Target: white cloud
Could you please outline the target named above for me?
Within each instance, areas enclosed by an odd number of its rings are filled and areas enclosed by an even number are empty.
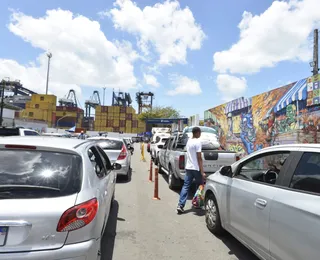
[[[145,84],[150,85],[148,86],[159,87],[160,85],[156,77],[150,74],[143,74]]]
[[[205,35],[200,26],[197,24],[191,11],[188,7],[181,9],[179,2],[175,0],[173,1],[168,0],[163,3],[158,3],[153,6],[147,6],[141,10],[136,3],[129,0],[117,0],[114,5],[115,7],[104,14],[111,17],[116,29],[122,30],[137,36],[138,46],[145,55],[149,55],[152,46],[159,55],[159,64],[164,65],[171,65],[175,63],[183,64],[187,62],[186,58],[188,49],[193,50],[199,50],[205,37]]]
[[[36,18],[17,12],[13,12],[10,23],[8,27],[10,31],[42,52],[36,60],[29,65],[22,65],[13,60],[0,59],[0,76],[20,79],[24,86],[36,91],[44,93],[47,63],[46,51],[49,50],[54,54],[51,60],[50,79],[49,87],[52,92],[60,95],[67,92],[69,88],[74,88],[80,92],[80,85],[96,87],[103,87],[103,86],[125,90],[136,87],[137,81],[134,75],[134,70],[133,63],[138,57],[137,53],[132,49],[131,43],[127,42],[113,42],[109,41],[101,30],[100,25],[97,21],[93,21],[81,15],[75,15],[71,12],[58,9],[47,11],[45,17]]]
[[[315,27],[319,26],[320,17],[319,0],[291,0],[287,1],[274,1],[270,7],[263,13],[259,15],[254,15],[246,10],[243,14],[242,20],[238,26],[240,30],[240,39],[230,49],[215,53],[213,57],[214,61],[214,70],[220,73],[241,73],[241,74],[258,72],[263,68],[272,67],[282,61],[301,61],[305,62],[312,59],[312,55],[310,45],[310,34]]]
[[[223,74],[218,74],[216,82],[218,89],[222,95],[223,102],[224,101],[229,101],[239,97],[246,91],[247,87],[247,82],[245,78],[243,77],[239,78],[231,75]]]
[[[170,90],[167,94],[171,96],[180,95],[184,94],[185,95],[197,95],[202,93],[199,82],[195,80],[189,78],[185,76],[179,75],[171,75],[170,78],[171,83],[175,88],[174,90]]]

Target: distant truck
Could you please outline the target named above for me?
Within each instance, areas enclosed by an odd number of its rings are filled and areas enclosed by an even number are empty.
[[[37,131],[20,127],[14,128],[1,127],[0,130],[0,136],[4,137],[5,136],[40,136],[40,135]]]
[[[185,175],[186,153],[186,146],[188,139],[192,137],[192,127],[186,127],[182,133],[175,133],[166,141],[164,145],[159,147],[160,149],[158,156],[156,160],[158,162],[159,172],[164,173],[168,175],[168,184],[170,189],[176,189],[182,186]],[[223,166],[230,165],[239,159],[236,153],[229,151],[224,151],[218,140],[216,131],[212,128],[200,126],[201,131],[202,131],[200,139],[202,143],[202,155],[204,172],[208,175],[213,174]]]

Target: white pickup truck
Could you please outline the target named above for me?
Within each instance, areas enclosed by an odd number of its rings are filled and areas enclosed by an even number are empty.
[[[160,145],[158,168],[159,166],[159,171],[168,175],[168,184],[170,189],[180,188],[183,182],[185,174],[186,152],[185,147],[188,139],[192,137],[192,127],[186,127],[181,134],[174,134],[167,140],[163,147]],[[213,174],[223,166],[230,165],[239,159],[236,153],[223,150],[218,141],[216,131],[212,128],[200,126],[202,132],[200,139],[202,143],[202,155],[204,172],[208,175]]]

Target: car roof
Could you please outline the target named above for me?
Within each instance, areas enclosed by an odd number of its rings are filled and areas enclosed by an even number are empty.
[[[3,144],[22,145],[27,145],[41,147],[49,147],[53,148],[62,149],[73,150],[83,144],[88,143],[91,141],[80,139],[74,139],[70,138],[70,139],[66,138],[54,137],[49,138],[44,136],[45,137],[37,136],[31,136],[21,137],[13,136],[11,137],[4,137],[0,138],[0,144],[5,145]]]
[[[97,136],[93,137],[89,137],[88,140],[102,140],[100,141],[107,140],[113,140],[122,141],[122,140],[121,138],[109,137],[104,137]]]

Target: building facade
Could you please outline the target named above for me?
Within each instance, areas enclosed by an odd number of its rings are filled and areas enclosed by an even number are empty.
[[[245,155],[269,146],[282,144],[299,143],[320,143],[320,76],[318,75],[306,78],[285,86],[253,97],[247,98],[241,97],[216,107],[210,109],[204,112],[205,125],[210,126],[216,129],[221,143],[224,148]]]

